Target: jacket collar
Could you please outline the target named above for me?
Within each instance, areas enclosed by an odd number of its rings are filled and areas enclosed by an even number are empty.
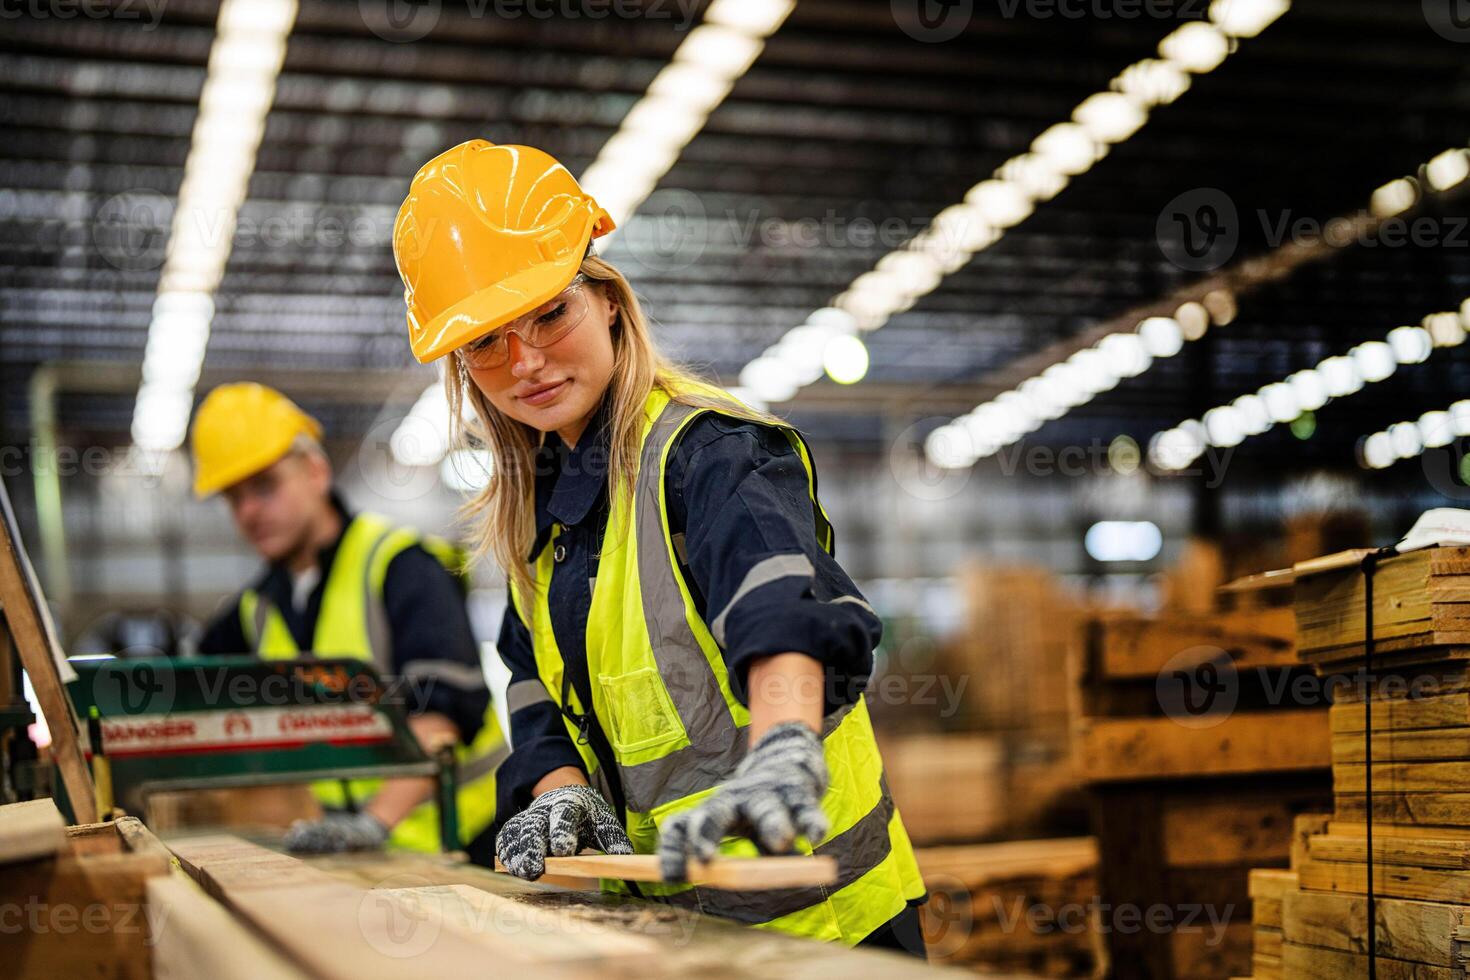
[[[577,526],[586,521],[606,495],[610,439],[607,401],[603,401],[575,447],[569,448],[555,432],[547,433],[536,455],[536,540],[528,560],[534,560],[546,543],[553,525]]]

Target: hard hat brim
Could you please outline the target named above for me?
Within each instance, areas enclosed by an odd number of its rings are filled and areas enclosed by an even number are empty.
[[[412,351],[418,363],[430,363],[483,336],[498,327],[532,311],[567,288],[578,272],[590,241],[612,230],[613,222],[606,212],[599,210],[598,218],[588,221],[578,241],[559,258],[544,262],[473,294],[445,311],[423,326],[412,345]]]

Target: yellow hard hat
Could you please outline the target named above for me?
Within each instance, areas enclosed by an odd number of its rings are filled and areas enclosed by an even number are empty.
[[[322,428],[319,422],[278,391],[256,383],[235,383],[218,387],[210,392],[198,409],[191,431],[191,444],[195,467],[195,494],[202,499],[260,472],[286,456],[298,436],[305,435],[316,441],[321,438]]]
[[[394,230],[393,251],[404,284],[411,349],[418,362],[428,363],[532,310],[565,289],[577,273],[589,242],[614,230],[614,222],[562,164],[540,149],[470,140],[441,153],[420,169],[398,214]]]

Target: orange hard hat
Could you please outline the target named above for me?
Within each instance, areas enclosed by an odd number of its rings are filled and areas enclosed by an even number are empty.
[[[614,230],[614,222],[561,163],[537,148],[469,140],[438,155],[417,172],[395,222],[393,245],[398,269],[404,282],[411,349],[418,362],[427,363],[536,308],[566,288],[577,273],[590,241]]]

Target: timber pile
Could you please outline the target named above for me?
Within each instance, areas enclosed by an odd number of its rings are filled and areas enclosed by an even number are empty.
[[[918,849],[917,856],[931,900],[921,911],[931,962],[1048,977],[1087,977],[1096,974],[1098,934],[1092,927],[1092,905],[1096,891],[1097,843],[1091,837]]]
[[[1071,766],[1067,722],[1067,691],[1055,678],[1064,676],[1070,651],[1080,643],[1081,607],[1052,573],[1035,567],[968,565],[957,571],[955,585],[964,612],[961,628],[927,660],[923,644],[903,648],[888,672],[870,691],[889,784],[911,838],[919,845],[963,844],[1045,834],[1074,834],[1082,827],[1080,790]],[[946,731],[932,731],[937,721]]]
[[[434,855],[364,854],[301,860],[228,835],[173,839],[167,843],[191,879],[220,905],[194,909],[188,930],[173,936],[170,956],[180,976],[278,977],[282,962],[301,980],[482,976],[517,972],[542,978],[651,979],[696,976],[784,978],[827,976],[855,980],[934,975],[934,968],[902,955],[816,943],[709,917],[692,910],[527,882]],[[206,928],[226,928],[260,937],[254,952],[270,960],[262,969],[236,961],[218,974],[213,964],[236,946],[208,945]],[[150,901],[190,904],[188,895],[175,884],[172,895],[150,889]]]
[[[1297,659],[1295,621],[1279,581],[1258,579],[1227,586],[1210,613],[1167,612],[1154,618],[1113,612],[1093,619],[1083,658],[1074,670],[1074,762],[1093,799],[1093,827],[1100,844],[1099,892],[1104,911],[1099,923],[1116,975],[1134,978],[1219,978],[1251,971],[1252,932],[1249,872],[1254,867],[1288,865],[1295,816],[1324,807],[1330,798],[1331,743],[1325,699],[1299,696],[1301,680],[1314,680]],[[1140,926],[1151,913],[1159,926]]]
[[[68,828],[52,800],[44,799],[0,806],[0,907],[6,914],[0,933],[3,937],[4,975],[22,980],[64,977],[103,977],[144,980],[153,975],[153,921],[144,913],[149,882],[169,873],[169,855],[136,819],[129,818]]]
[[[1301,624],[1302,658],[1315,665],[1335,695],[1330,713],[1335,812],[1322,818],[1292,857],[1293,878],[1281,887],[1280,959],[1271,956],[1272,936],[1257,936],[1254,976],[1265,978],[1367,977],[1368,973],[1368,819],[1372,819],[1377,975],[1386,979],[1460,980],[1470,964],[1470,644],[1470,548],[1432,548],[1382,561],[1373,579],[1374,649],[1370,671],[1365,646],[1366,585],[1357,551],[1296,566],[1296,607]],[[1365,713],[1372,711],[1372,791],[1369,796]]]

